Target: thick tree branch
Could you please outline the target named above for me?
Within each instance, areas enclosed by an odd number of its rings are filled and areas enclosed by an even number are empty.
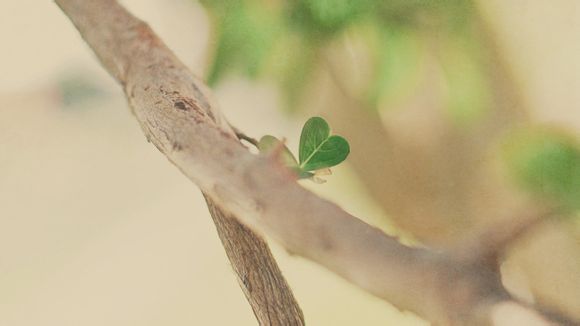
[[[303,314],[290,289],[279,269],[266,243],[236,220],[224,212],[206,196],[206,200],[220,238],[242,289],[253,310],[260,325],[304,325]],[[143,36],[145,42],[139,51],[147,51],[148,46],[153,45],[150,49],[167,54],[170,58],[160,66],[154,61],[141,61],[136,67],[152,71],[153,78],[157,69],[178,70],[187,71],[170,53],[142,22],[131,16],[114,1],[57,1],[58,5],[70,16],[85,38],[97,40],[103,49],[95,51],[108,71],[123,85],[130,100],[135,87],[141,84],[130,77],[140,75],[139,70],[132,76],[131,54],[132,46],[141,46],[134,42],[127,48],[125,42],[132,37],[136,41]],[[193,108],[202,111],[206,118],[211,118],[211,122],[217,124],[224,135],[235,134],[218,112],[213,109],[201,83],[196,80],[188,73],[174,75],[178,77],[168,85],[159,85],[157,91],[167,102],[176,112],[189,110]],[[163,134],[150,133],[145,130],[146,136],[158,146],[159,137],[171,136],[162,130],[157,130]],[[142,127],[155,129],[157,121],[150,119],[148,124],[141,123]],[[180,144],[176,142],[171,145],[171,150],[179,150]],[[194,96],[188,98],[181,96],[180,91],[186,94],[191,92]],[[156,106],[161,103],[154,102],[146,105]],[[177,88],[171,83],[181,83]],[[138,117],[138,111],[134,111]]]
[[[331,203],[316,196],[298,185],[293,174],[278,164],[275,159],[252,154],[240,144],[231,128],[216,107],[212,105],[203,86],[157,37],[146,24],[132,16],[114,0],[55,0],[70,18],[106,68],[123,86],[130,105],[146,136],[158,149],[190,179],[201,188],[209,202],[214,217],[222,215],[234,216],[250,229],[262,235],[269,235],[290,251],[319,263],[346,279],[402,309],[410,310],[436,323],[460,325],[499,324],[493,318],[498,307],[508,305],[527,312],[541,325],[547,325],[546,319],[539,313],[522,306],[510,298],[503,288],[498,273],[477,262],[466,262],[435,251],[401,245],[397,240],[370,226]],[[219,227],[227,218],[216,223],[230,255],[237,255],[238,242],[229,243],[228,227]],[[263,257],[256,257],[255,261],[261,265]]]

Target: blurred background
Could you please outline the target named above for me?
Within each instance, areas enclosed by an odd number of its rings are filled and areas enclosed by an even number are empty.
[[[229,121],[256,139],[265,134],[288,138],[288,146],[296,152],[300,128],[310,115],[324,116],[336,132],[351,142],[351,155],[322,185],[300,182],[357,216],[409,242],[445,248],[498,221],[515,217],[540,198],[580,208],[580,150],[580,3],[575,0],[534,1],[530,0],[389,0],[203,1],[187,0],[128,0],[121,2],[150,25],[194,72],[206,79]],[[72,25],[52,1],[1,1],[0,6],[0,191],[0,325],[256,325],[255,319],[236,283],[199,190],[147,142],[129,110],[120,88],[104,71]],[[580,319],[580,222],[572,218],[546,224],[513,247],[503,267],[505,284],[522,299],[560,309]],[[310,325],[427,325],[422,320],[369,295],[307,260],[290,256],[275,244],[271,245]]]

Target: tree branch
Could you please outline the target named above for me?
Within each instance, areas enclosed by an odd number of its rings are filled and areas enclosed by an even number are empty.
[[[251,230],[242,225],[232,216],[228,216],[213,203],[211,199],[204,195],[212,217],[228,258],[231,262],[241,288],[249,302],[260,325],[304,325],[303,314],[295,300],[289,287],[281,273],[266,243],[261,239],[253,234]]]
[[[212,104],[202,83],[192,75],[146,24],[132,16],[114,0],[55,0],[74,23],[87,43],[91,46],[107,70],[122,84],[130,105],[147,138],[174,164],[205,193],[214,216],[233,216],[250,229],[262,235],[269,235],[290,251],[319,263],[346,279],[402,309],[410,310],[431,321],[445,325],[501,325],[492,320],[497,306],[508,304],[530,311],[510,298],[503,288],[498,273],[478,263],[459,261],[446,254],[422,248],[413,248],[402,245],[394,238],[352,216],[337,206],[311,193],[298,185],[293,174],[277,163],[275,159],[252,154],[237,140],[233,131],[216,107]],[[230,256],[240,254],[236,251],[240,243],[231,239],[228,228],[221,225],[227,218],[216,222]],[[547,318],[536,311],[531,311],[535,321],[547,326]],[[263,256],[252,258],[257,264],[263,264]]]
[[[105,67],[123,86],[130,100],[136,88],[141,86],[141,72],[131,70],[145,68],[144,72],[150,71],[153,79],[159,69],[169,72],[173,70],[187,70],[170,52],[145,24],[132,16],[114,1],[102,1],[57,1],[58,5],[68,14],[85,38],[96,41],[93,47]],[[219,236],[241,287],[260,325],[304,325],[303,314],[275,261],[266,243],[212,202],[212,198],[205,197]],[[146,107],[171,105],[174,112],[200,110],[205,117],[209,117],[212,123],[218,125],[221,133],[235,137],[234,131],[213,107],[202,84],[187,72],[175,74],[169,84],[157,85],[157,94],[162,96],[151,103],[152,98],[147,102]],[[158,125],[155,118],[147,117],[146,123],[140,122],[148,139],[159,147],[168,145],[159,142],[164,137],[171,137],[162,129],[157,130],[161,134],[147,131],[156,129]],[[150,61],[145,57],[136,65],[131,65],[131,52],[142,45],[145,46],[136,51],[158,50],[165,61],[159,65],[160,62]],[[179,151],[181,146],[179,142],[171,142],[169,146],[171,151]],[[194,94],[189,97],[180,95],[181,92]],[[134,112],[139,120],[139,107]],[[138,44],[140,37],[145,42]],[[132,43],[124,44],[132,38]],[[195,136],[189,141],[195,141]]]
[[[488,263],[493,268],[498,268],[505,251],[514,243],[550,219],[560,214],[556,209],[545,207],[535,207],[527,210],[515,218],[507,218],[500,222],[492,225],[474,235],[469,236],[466,240],[460,242],[453,254],[456,257],[463,257],[464,259],[475,260]]]

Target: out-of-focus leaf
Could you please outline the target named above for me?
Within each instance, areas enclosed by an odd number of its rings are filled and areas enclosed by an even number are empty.
[[[319,117],[313,117],[306,122],[303,128],[300,139],[299,155],[300,167],[303,171],[312,171],[332,167],[344,161],[349,154],[350,150],[348,142],[342,137],[334,135],[330,136],[330,129],[326,121]]]
[[[410,27],[419,28],[436,26],[440,30],[444,28],[449,32],[460,30],[466,23],[470,21],[470,15],[473,5],[471,0],[395,0],[383,1],[377,0],[376,14],[379,18],[386,26],[393,27]]]
[[[89,78],[91,77],[78,74],[70,75],[60,80],[59,85],[62,103],[66,107],[73,106],[88,100],[95,99],[105,95],[105,92],[95,83]]]
[[[229,6],[236,5],[240,3],[242,1],[236,0],[199,0],[201,4],[207,8],[214,10],[223,10]]]
[[[372,8],[376,1],[370,0],[299,0],[292,2],[288,10],[291,23],[307,35],[313,38],[327,38],[341,31],[347,26],[362,16],[366,13],[372,12]]]
[[[383,101],[392,102],[410,95],[413,89],[418,83],[419,74],[422,68],[423,61],[421,49],[417,37],[412,31],[406,29],[398,28],[396,29],[384,29],[376,33],[376,43],[375,50],[377,58],[374,78],[369,85],[367,93],[367,100],[370,107],[377,107],[378,103]]]
[[[216,8],[216,14],[212,16],[216,20],[217,34],[217,43],[210,70],[207,79],[209,84],[213,85],[220,80],[227,71],[236,70],[251,78],[255,78],[258,74],[274,43],[280,30],[277,20],[277,14],[269,8],[250,3],[237,1],[231,4],[221,7]]]
[[[540,195],[563,205],[568,208],[576,210],[580,209],[580,146],[567,135],[553,131],[546,130],[534,131],[527,130],[512,136],[504,147],[504,157],[510,172],[518,183],[534,194]]]
[[[309,42],[294,35],[287,35],[286,39],[279,41],[270,59],[270,67],[281,89],[286,108],[291,112],[299,108],[301,102],[315,72],[318,61],[318,49],[315,44]]]
[[[447,94],[447,110],[452,120],[459,125],[467,125],[478,120],[486,111],[490,104],[489,86],[485,74],[482,70],[482,66],[479,60],[480,51],[473,42],[465,37],[452,37],[449,41],[445,42],[440,53],[440,60],[444,72]]]

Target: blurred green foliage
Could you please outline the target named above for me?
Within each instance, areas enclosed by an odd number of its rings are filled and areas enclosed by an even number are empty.
[[[479,43],[473,32],[472,5],[470,0],[292,0],[201,0],[211,18],[215,38],[214,51],[207,77],[208,84],[214,86],[232,72],[253,79],[266,77],[275,80],[284,94],[288,108],[297,109],[310,83],[318,70],[325,68],[324,56],[333,42],[343,42],[346,36],[364,39],[368,46],[372,69],[364,90],[356,100],[368,108],[377,109],[380,103],[388,103],[412,94],[424,70],[425,53],[431,51],[430,55],[440,64],[445,76],[445,104],[452,119],[463,123],[481,115],[488,102],[486,76],[482,69]]]
[[[239,70],[248,77],[256,78],[262,65],[269,53],[279,32],[275,17],[271,16],[267,8],[251,1],[203,1],[212,11],[214,19],[217,23],[217,43],[211,68],[207,79],[210,84],[214,84],[221,79],[227,70]]]
[[[366,44],[371,72],[362,91],[353,93],[362,109],[382,109],[402,99],[415,95],[425,77],[437,71],[435,80],[427,78],[430,87],[436,87],[443,96],[441,100],[451,120],[458,125],[469,125],[483,117],[491,103],[491,83],[485,45],[479,37],[478,27],[470,0],[268,0],[201,0],[209,13],[214,26],[215,40],[214,54],[207,78],[211,86],[217,84],[230,73],[238,73],[250,78],[271,78],[277,82],[290,109],[299,108],[303,97],[319,70],[328,68],[327,55],[333,51],[349,51],[347,46],[332,46],[353,38]],[[520,185],[533,193],[556,201],[569,208],[580,209],[580,149],[572,140],[557,132],[536,130],[519,133],[511,137],[504,148],[505,160],[510,171]]]
[[[504,146],[504,158],[510,172],[517,182],[527,190],[544,198],[552,200],[568,209],[580,210],[580,146],[569,136],[557,131],[543,129],[541,130],[529,130],[521,131],[511,136]]]
[[[359,19],[369,15],[378,2],[371,0],[360,0],[356,1],[348,0],[300,0],[296,1],[288,1],[289,5],[285,10],[287,11],[286,15],[289,19],[290,25],[296,28],[307,37],[319,39],[323,41],[332,37]]]

